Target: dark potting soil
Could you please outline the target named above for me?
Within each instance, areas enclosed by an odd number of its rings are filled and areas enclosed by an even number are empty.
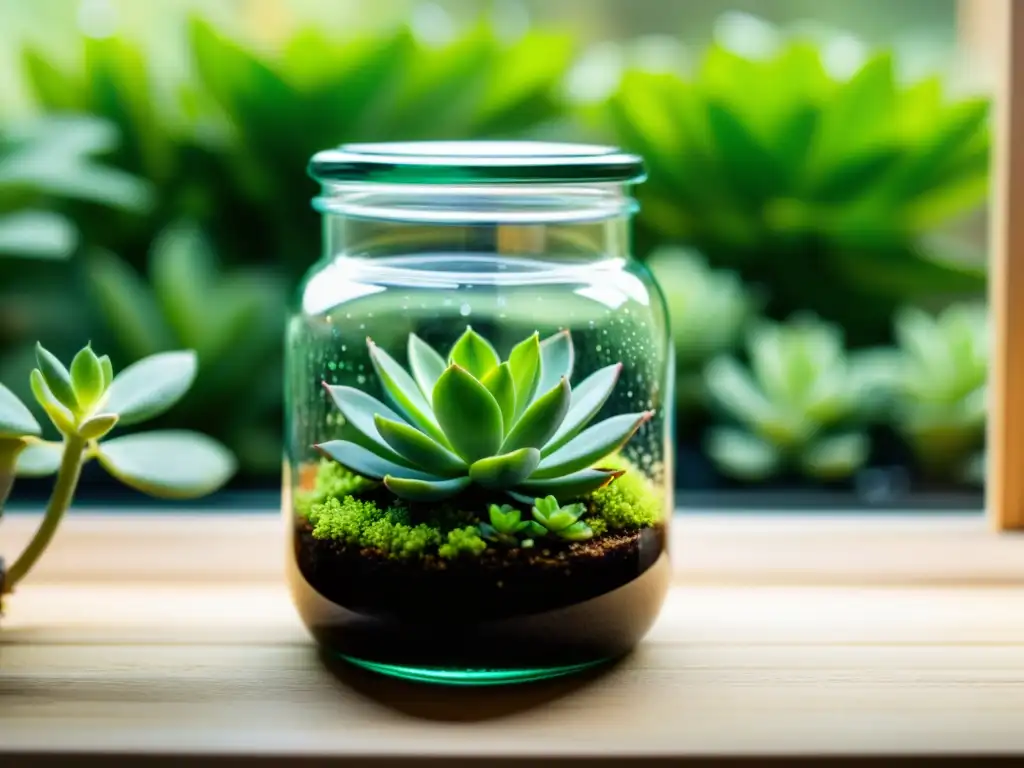
[[[665,547],[665,529],[662,525],[630,532],[610,533],[585,542],[551,545],[540,543],[534,548],[517,549],[490,548],[477,557],[466,557],[450,561],[434,556],[406,560],[391,558],[378,550],[355,547],[333,540],[314,539],[310,523],[302,519],[296,521],[295,556],[299,571],[315,590],[332,602],[357,613],[394,618],[404,621],[471,623],[529,615],[576,604],[617,589],[637,578],[655,563]]]

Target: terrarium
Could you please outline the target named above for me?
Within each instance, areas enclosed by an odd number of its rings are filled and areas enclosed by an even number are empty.
[[[575,672],[623,655],[639,641],[655,620],[668,587],[667,527],[672,506],[670,445],[672,356],[665,306],[650,274],[630,256],[631,185],[643,179],[641,158],[607,147],[529,142],[431,142],[347,145],[314,155],[309,170],[323,188],[314,205],[323,216],[324,254],[303,280],[288,325],[286,375],[287,443],[284,489],[291,588],[302,619],[325,650],[363,668],[410,679],[460,684],[516,682]]]

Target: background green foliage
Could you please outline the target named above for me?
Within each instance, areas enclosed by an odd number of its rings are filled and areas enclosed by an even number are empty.
[[[988,175],[987,99],[953,97],[939,77],[901,79],[891,52],[879,51],[843,77],[827,67],[825,47],[800,36],[756,54],[740,54],[722,38],[687,67],[649,69],[633,63],[608,98],[588,107],[566,99],[582,53],[576,35],[540,29],[509,38],[487,20],[474,24],[446,43],[427,43],[405,26],[344,35],[316,25],[278,36],[269,45],[243,42],[206,17],[191,17],[166,34],[184,40],[186,67],[173,67],[132,34],[79,38],[78,47],[58,54],[26,43],[20,52],[20,86],[41,116],[37,123],[0,119],[0,380],[26,368],[36,337],[62,357],[72,353],[85,334],[110,352],[116,367],[162,350],[193,347],[200,357],[200,379],[166,426],[198,428],[230,444],[247,479],[273,483],[280,464],[281,325],[289,292],[320,253],[320,226],[309,202],[317,190],[304,171],[313,152],[345,141],[518,137],[610,140],[645,155],[651,176],[638,188],[637,251],[661,280],[670,303],[680,371],[681,439],[703,446],[710,428],[741,425],[754,404],[725,409],[707,388],[706,365],[731,352],[742,366],[755,362],[741,345],[762,313],[781,322],[806,309],[835,326],[849,348],[901,345],[876,361],[888,371],[888,406],[882,412],[919,465],[939,477],[976,455],[983,435],[985,362],[938,319],[951,354],[940,357],[948,392],[931,397],[909,382],[928,366],[911,364],[902,315],[917,306],[933,316],[956,299],[980,297],[985,279],[980,245],[954,237],[960,219],[983,204]],[[925,456],[926,429],[943,431],[955,448],[939,461]],[[844,429],[865,435],[870,423],[855,408],[843,419]],[[771,467],[797,467],[788,449]]]

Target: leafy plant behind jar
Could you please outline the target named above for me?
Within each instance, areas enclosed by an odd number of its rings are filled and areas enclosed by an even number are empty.
[[[912,307],[903,308],[894,320],[898,349],[880,350],[873,356],[879,380],[885,379],[892,405],[892,420],[913,451],[921,468],[928,477],[943,479],[957,478],[975,483],[981,480],[987,406],[987,384],[990,355],[988,312],[983,304],[955,304],[934,316]]]
[[[845,352],[841,330],[812,316],[800,316],[783,325],[764,321],[749,333],[746,345],[749,369],[732,357],[722,356],[710,363],[705,372],[705,387],[715,406],[733,425],[720,425],[709,430],[706,447],[709,456],[723,473],[745,481],[760,481],[789,470],[820,480],[838,480],[848,477],[865,463],[870,449],[863,422],[880,406],[881,384],[872,375],[874,369],[861,362],[862,356]]]
[[[223,271],[204,234],[191,224],[183,222],[168,227],[156,240],[149,256],[148,282],[118,256],[105,252],[90,253],[85,262],[86,283],[107,331],[123,358],[134,359],[177,348],[194,348],[202,374],[173,422],[178,426],[202,427],[231,445],[245,471],[269,473],[280,467],[279,417],[283,374],[280,351],[287,290],[280,275],[254,266]],[[236,407],[238,391],[246,390],[245,408]]]
[[[709,360],[718,355],[733,351],[742,341],[743,334],[761,305],[761,298],[745,286],[735,272],[710,269],[703,256],[691,249],[663,245],[649,256],[647,263],[662,289],[668,305],[676,358],[676,392],[677,418],[682,424],[707,407],[707,398],[703,382],[703,369]]]
[[[133,211],[146,211],[152,203],[153,191],[148,183],[100,161],[117,146],[117,133],[108,122],[79,114],[36,118],[0,126],[0,377],[23,369],[33,357],[32,340],[41,336],[54,339],[58,351],[72,351],[69,329],[79,329],[86,320],[82,307],[75,303],[75,268],[64,263],[78,247],[77,225],[64,214],[70,200],[100,211],[110,208]],[[19,397],[29,397],[27,382],[13,389]]]
[[[639,189],[641,241],[671,240],[688,244],[706,254],[713,266],[735,268],[748,280],[769,290],[768,312],[777,319],[805,309],[843,325],[853,345],[877,343],[888,338],[891,314],[898,305],[926,297],[979,292],[984,286],[983,259],[964,259],[963,247],[938,234],[939,227],[985,200],[989,145],[987,99],[975,98],[949,103],[936,77],[905,86],[896,83],[890,54],[878,53],[845,81],[827,75],[817,48],[795,41],[765,60],[749,60],[716,45],[709,49],[694,76],[628,71],[605,111],[618,142],[644,155],[651,175]]]
[[[181,499],[205,495],[224,485],[234,472],[235,460],[223,446],[202,434],[177,430],[143,432],[104,440],[114,429],[146,421],[169,409],[187,391],[196,374],[196,356],[190,351],[164,353],[136,362],[116,376],[109,356],[97,356],[90,346],[80,350],[68,368],[44,347],[36,345],[37,366],[30,375],[32,393],[62,437],[57,443],[40,439],[41,427],[29,410],[10,390],[0,384],[0,514],[16,475],[43,476],[56,473],[53,490],[40,526],[20,555],[5,572],[0,560],[0,597],[12,591],[43,554],[72,501],[84,463],[96,459],[110,474],[129,486],[154,496]]]
[[[358,475],[377,480],[398,497],[417,502],[437,502],[457,495],[473,485],[506,493],[521,502],[532,504],[537,496],[571,499],[596,491],[624,474],[622,470],[599,467],[600,462],[626,444],[636,431],[654,415],[652,411],[618,415],[587,427],[611,394],[622,368],[621,362],[599,369],[573,389],[570,384],[575,352],[568,330],[541,341],[536,333],[517,344],[504,362],[489,341],[468,327],[445,358],[413,333],[408,338],[409,372],[369,339],[370,356],[382,387],[394,409],[359,389],[324,383],[324,389],[347,421],[342,438],[316,446],[322,453]]]

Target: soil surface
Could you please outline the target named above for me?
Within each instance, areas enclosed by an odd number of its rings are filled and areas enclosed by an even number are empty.
[[[391,559],[377,550],[352,547],[336,541],[314,539],[309,521],[297,520],[294,547],[299,570],[314,589],[328,599],[354,612],[419,621],[475,622],[526,615],[572,605],[601,595],[627,584],[652,566],[665,547],[664,525],[628,532],[610,533],[585,542],[547,545],[543,543],[528,549],[490,548],[478,557],[467,557],[452,561],[433,556],[412,560]]]

